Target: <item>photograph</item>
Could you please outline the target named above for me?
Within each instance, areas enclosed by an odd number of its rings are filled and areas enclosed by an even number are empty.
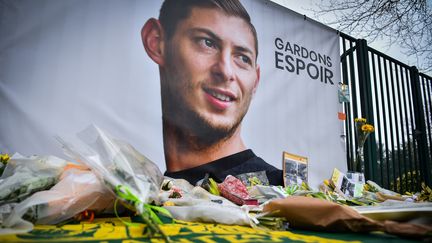
[[[285,186],[292,185],[300,185],[304,182],[307,183],[308,181],[308,159],[305,157],[293,154],[287,152],[283,152],[283,164],[284,184]]]

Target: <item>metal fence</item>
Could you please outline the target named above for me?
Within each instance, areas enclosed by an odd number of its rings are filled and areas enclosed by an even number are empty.
[[[374,125],[376,131],[370,135],[365,144],[365,177],[376,182],[383,187],[402,193],[420,191],[422,181],[431,187],[432,167],[431,161],[432,155],[432,103],[431,99],[432,91],[432,78],[419,72],[416,67],[411,67],[395,59],[368,46],[365,40],[353,38],[341,32],[341,55],[342,83],[348,85],[350,92],[350,102],[344,103],[344,111],[347,116],[345,123],[348,168],[352,171],[356,157],[357,137],[354,119],[359,117],[366,118],[368,123]]]

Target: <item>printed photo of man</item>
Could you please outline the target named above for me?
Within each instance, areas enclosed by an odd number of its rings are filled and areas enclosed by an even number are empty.
[[[164,152],[167,169],[165,176],[187,179],[193,185],[207,174],[219,182],[229,175],[238,175],[251,172],[265,171],[271,185],[283,185],[282,171],[267,163],[246,146],[241,136],[241,123],[248,110],[260,80],[260,68],[257,63],[258,47],[257,35],[248,13],[238,0],[166,0],[162,5],[158,19],[152,18],[147,21],[142,29],[141,34],[144,47],[148,55],[159,67],[161,90]]]

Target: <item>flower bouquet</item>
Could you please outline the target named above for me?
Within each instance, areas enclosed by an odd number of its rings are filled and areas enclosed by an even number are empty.
[[[146,229],[151,238],[156,234],[160,234],[165,240],[169,240],[167,236],[162,232],[159,226],[162,222],[155,213],[161,213],[169,216],[169,212],[163,208],[151,205],[150,203],[156,201],[160,187],[163,181],[163,176],[158,167],[151,161],[137,151],[127,143],[111,137],[96,126],[93,125],[76,135],[80,139],[73,144],[67,143],[62,139],[58,138],[59,142],[62,143],[65,153],[69,156],[89,167],[110,190],[116,195],[117,199],[121,201],[125,207],[137,212],[148,226]]]
[[[357,140],[356,158],[354,161],[354,171],[362,173],[364,173],[364,144],[370,133],[374,132],[374,126],[370,124],[367,124],[367,120],[364,118],[355,118],[355,128]]]

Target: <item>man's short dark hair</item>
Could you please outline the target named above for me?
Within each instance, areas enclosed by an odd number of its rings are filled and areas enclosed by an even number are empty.
[[[244,20],[249,26],[254,38],[255,46],[256,56],[258,56],[258,43],[256,31],[254,26],[252,25],[250,16],[244,7],[239,0],[165,0],[160,10],[159,20],[165,32],[167,40],[171,40],[176,30],[178,23],[183,20],[189,17],[191,12],[192,8],[197,7],[219,9],[228,15],[238,17]]]

